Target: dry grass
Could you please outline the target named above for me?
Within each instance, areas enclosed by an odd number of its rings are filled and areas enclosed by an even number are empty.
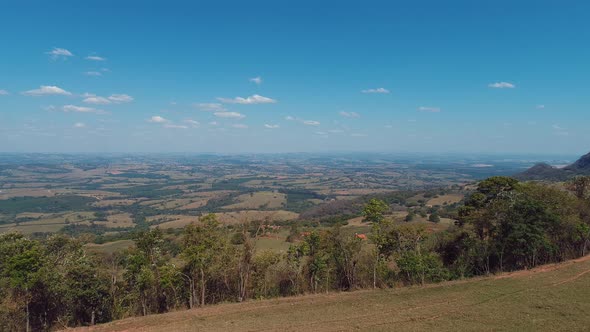
[[[385,290],[324,294],[220,305],[153,316],[132,318],[90,328],[81,328],[76,331],[306,331],[483,331],[587,331],[590,324],[590,286],[590,256],[579,260],[495,277],[473,279],[426,286]]]
[[[238,199],[239,203],[232,204],[224,207],[226,209],[242,209],[247,210],[264,208],[269,209],[275,209],[283,207],[284,204],[286,204],[286,195],[281,193],[267,192],[256,192],[251,194],[244,194],[239,196]]]
[[[110,228],[114,228],[133,227],[134,223],[130,214],[128,213],[118,213],[116,214],[108,215],[107,217],[107,221],[105,222],[95,222],[98,224],[104,225],[105,227]]]
[[[438,197],[428,200],[427,205],[432,206],[441,206],[445,204],[451,204],[460,202],[464,197],[464,195],[462,194],[445,194],[447,195],[442,195]]]
[[[252,210],[248,211],[226,212],[215,214],[220,222],[224,224],[238,224],[251,221],[264,220],[268,218],[272,221],[278,221],[293,220],[297,219],[299,215],[296,213],[282,210],[274,211],[259,211]],[[164,221],[159,224],[151,226],[152,228],[157,227],[162,229],[175,228],[182,228],[193,222],[198,222],[199,218],[194,216],[178,215],[158,215],[146,218],[148,222],[153,223],[156,221]]]
[[[122,240],[118,241],[115,241],[102,244],[96,244],[90,243],[84,246],[89,250],[95,252],[111,254],[117,252],[121,251],[134,246],[134,241],[130,240]]]

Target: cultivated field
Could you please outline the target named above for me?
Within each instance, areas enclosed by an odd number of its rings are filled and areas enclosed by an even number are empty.
[[[387,290],[315,295],[212,306],[200,309],[122,320],[91,328],[80,328],[75,331],[305,331],[335,331],[352,330],[375,331],[580,331],[588,331],[590,323],[590,255],[580,259],[557,265],[547,265],[533,270],[511,273],[490,277],[451,282],[435,285]]]

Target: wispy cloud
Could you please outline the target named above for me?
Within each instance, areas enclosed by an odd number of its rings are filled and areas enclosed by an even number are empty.
[[[320,124],[320,122],[319,121],[311,120],[306,120],[291,116],[287,116],[286,115],[285,120],[289,121],[293,121],[301,123],[308,126],[319,126]]]
[[[151,123],[168,123],[171,121],[169,120],[164,118],[158,115],[154,116],[153,115],[150,119],[146,120]]]
[[[109,104],[112,102],[107,98],[103,97],[89,94],[85,94],[85,99],[83,99],[84,104],[85,103],[91,104],[104,105]]]
[[[87,60],[96,61],[106,61],[107,59],[103,57],[94,55],[91,55],[84,58]]]
[[[260,76],[256,76],[258,77],[250,78],[249,81],[254,83],[258,85],[262,84],[263,81],[261,77]]]
[[[422,106],[417,109],[422,112],[426,112],[437,113],[441,111],[441,109],[437,107],[434,107]]]
[[[367,134],[359,133],[353,133],[352,132],[351,137],[365,137],[369,136]]]
[[[553,132],[555,135],[560,136],[569,136],[569,133],[567,129],[563,127],[558,124],[553,124],[552,126]]]
[[[276,124],[265,124],[264,127],[268,129],[276,129],[280,128],[280,126]]]
[[[359,118],[360,116],[361,115],[355,112],[348,112],[342,111],[338,113],[340,114],[339,115],[346,118]]]
[[[246,116],[242,114],[237,112],[228,112],[225,111],[221,112],[216,112],[213,114],[217,117],[224,118],[238,119],[242,119]]]
[[[11,94],[6,90],[0,89],[0,96],[3,96]]]
[[[194,128],[198,128],[200,126],[200,122],[199,122],[195,120],[189,119],[185,119],[183,122],[189,125]]]
[[[536,105],[536,109],[544,109],[545,107],[545,105]]]
[[[94,77],[102,76],[102,73],[97,71],[88,71],[83,73],[88,76],[96,76]]]
[[[53,48],[53,49],[45,53],[49,55],[50,55],[51,58],[55,60],[58,59],[66,59],[66,58],[74,56],[69,50],[62,48]]]
[[[40,88],[39,89],[35,89],[23,92],[22,95],[33,96],[37,97],[39,96],[56,95],[60,95],[69,96],[73,94],[63,89],[56,86],[40,86]]]
[[[375,88],[373,89],[366,89],[361,91],[362,93],[369,94],[388,94],[391,92],[387,89],[383,88]]]
[[[243,124],[233,124],[232,127],[238,129],[247,129],[248,127],[247,125]]]
[[[222,104],[218,103],[198,103],[193,105],[199,109],[199,110],[213,112],[219,112],[226,111],[226,109]]]
[[[108,99],[114,103],[126,103],[131,102],[135,99],[133,97],[126,94],[114,94],[108,97]]]
[[[86,93],[82,96],[84,97],[83,101],[84,103],[93,104],[105,105],[114,103],[115,104],[119,104],[124,103],[131,102],[135,99],[133,97],[125,94],[114,94],[108,97],[103,97],[92,94]]]
[[[94,108],[81,106],[71,105],[66,105],[61,108],[65,112],[69,112],[88,113],[93,113],[102,114],[105,112],[102,110],[96,109]]]
[[[220,101],[224,103],[235,104],[263,104],[276,103],[277,101],[273,99],[259,95],[256,94],[245,98],[241,97],[236,97],[232,99],[230,98],[216,98]]]
[[[499,88],[501,89],[506,88],[513,88],[517,87],[513,84],[508,82],[497,82],[493,83],[490,83],[488,86],[488,87],[493,88]]]
[[[166,123],[162,126],[165,128],[170,129],[188,129],[188,126],[184,125],[180,125],[168,123]]]
[[[75,128],[84,128],[86,127],[85,123],[79,122],[76,123],[72,126]]]

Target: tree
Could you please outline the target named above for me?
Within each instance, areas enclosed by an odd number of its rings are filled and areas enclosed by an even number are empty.
[[[31,291],[40,276],[39,273],[43,265],[43,251],[38,242],[27,239],[23,235],[15,233],[9,233],[7,234],[0,234],[0,277],[3,281],[2,284],[6,283],[13,290],[8,294],[15,303],[19,303],[19,310],[25,311],[25,324],[27,332],[31,330],[31,316],[30,303],[34,295]],[[19,312],[9,314],[19,316]]]
[[[431,222],[436,223],[440,222],[441,219],[440,218],[438,214],[437,213],[434,213],[430,214],[428,221],[429,220]]]
[[[204,306],[206,302],[206,287],[208,279],[219,262],[223,259],[223,255],[227,248],[227,238],[222,234],[215,214],[210,214],[200,218],[200,225],[192,223],[185,228],[182,243],[182,248],[181,257],[185,263],[185,270],[190,279],[190,289],[192,302],[199,298],[199,305]],[[200,296],[196,294],[197,287],[195,283],[199,280]],[[191,308],[195,303],[190,303]]]
[[[588,193],[590,190],[590,176],[577,176],[566,183],[566,187],[576,195],[579,199],[583,199],[587,198]]]
[[[377,199],[373,198],[367,203],[363,209],[362,213],[364,217],[364,222],[379,223],[384,220],[384,213],[388,211],[389,209],[388,205],[384,201]]]

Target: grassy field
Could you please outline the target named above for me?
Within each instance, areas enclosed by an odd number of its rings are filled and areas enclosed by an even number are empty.
[[[451,282],[435,285],[385,290],[314,295],[211,306],[205,308],[123,320],[91,328],[82,328],[78,331],[288,331],[331,331],[354,330],[380,331],[588,331],[590,324],[590,256],[556,265],[548,265],[533,270],[517,272],[490,277]]]
[[[428,200],[427,205],[432,206],[441,206],[445,204],[451,204],[460,202],[464,197],[464,195],[462,194],[448,194],[446,195],[442,195],[432,199]]]
[[[253,192],[255,193],[240,195],[238,198],[239,203],[232,204],[224,207],[226,209],[242,209],[247,210],[258,209],[263,207],[269,209],[275,209],[283,207],[284,204],[286,204],[286,195],[281,193],[265,192]]]
[[[135,246],[134,241],[130,240],[118,240],[120,241],[115,241],[102,244],[98,244],[90,243],[85,245],[88,250],[95,252],[105,253],[110,254],[124,250]]]

